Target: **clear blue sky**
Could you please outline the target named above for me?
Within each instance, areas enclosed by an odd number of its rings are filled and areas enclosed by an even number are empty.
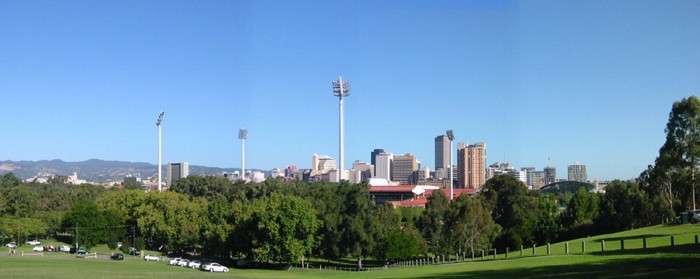
[[[558,177],[566,178],[566,166],[577,161],[587,165],[590,179],[634,178],[654,161],[664,140],[664,129],[673,102],[700,92],[700,1],[231,1],[0,1],[0,96],[2,107],[1,160],[61,159],[76,162],[93,158],[157,163],[157,129],[154,122],[161,109],[166,111],[163,126],[163,161],[186,161],[199,166],[240,167],[239,127],[249,128],[246,150],[248,168],[270,169],[294,164],[308,169],[313,152],[338,157],[338,99],[332,96],[331,81],[341,75],[352,82],[351,96],[346,99],[346,167],[356,160],[368,161],[374,147],[395,153],[414,153],[425,166],[434,166],[434,137],[452,128],[459,142],[487,142],[487,163],[506,160],[518,167],[557,166]]]

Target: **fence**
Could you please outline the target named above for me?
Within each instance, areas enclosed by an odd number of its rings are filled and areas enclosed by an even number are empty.
[[[436,256],[395,262],[381,267],[365,268],[329,266],[320,265],[316,267],[308,264],[306,268],[327,271],[348,271],[355,272],[380,270],[392,268],[399,268],[418,267],[432,265],[449,264],[480,261],[488,261],[518,257],[529,257],[574,254],[607,253],[623,253],[629,250],[665,249],[674,250],[690,248],[700,250],[699,235],[678,235],[674,236],[662,235],[652,235],[629,238],[619,238],[595,239],[572,242],[572,241],[554,244],[548,243],[540,247],[533,245],[529,247],[521,246],[518,251],[492,249],[441,255]]]

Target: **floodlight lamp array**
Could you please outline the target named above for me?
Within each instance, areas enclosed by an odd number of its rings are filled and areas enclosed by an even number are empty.
[[[333,83],[333,90],[334,96],[339,97],[342,95],[342,97],[345,97],[350,95],[350,85],[348,81],[344,80],[340,79],[342,80],[334,80]]]

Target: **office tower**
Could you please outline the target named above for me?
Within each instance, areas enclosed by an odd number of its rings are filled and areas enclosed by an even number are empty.
[[[409,153],[403,155],[397,155],[393,156],[393,162],[391,172],[391,181],[395,181],[400,183],[402,185],[408,185],[415,184],[415,173],[419,168],[417,160],[415,156]]]
[[[172,183],[182,178],[188,177],[189,173],[189,163],[185,162],[181,162],[183,163],[172,163],[168,164],[167,175],[168,175],[168,179],[167,183],[169,187]]]
[[[369,161],[372,166],[374,166],[374,170],[373,168],[374,173],[377,173],[377,155],[384,153],[384,149],[383,149],[378,148],[373,151],[372,152],[370,156],[370,161]]]
[[[527,184],[533,188],[533,189],[537,189],[541,188],[545,185],[544,181],[545,179],[545,175],[544,171],[539,171],[531,170],[533,171],[528,171],[528,173]]]
[[[587,182],[587,174],[586,165],[580,164],[577,162],[573,165],[569,165],[568,168],[568,180],[570,181]]]
[[[389,153],[381,153],[376,156],[375,174],[375,178],[382,178],[387,180],[391,180],[391,173],[393,157],[393,154]]]
[[[556,182],[556,169],[557,168],[548,166],[544,168],[544,185],[548,185]]]
[[[440,135],[435,138],[435,161],[436,179],[445,179],[449,177],[449,173],[448,173],[450,162],[450,154],[451,142],[446,135]]]

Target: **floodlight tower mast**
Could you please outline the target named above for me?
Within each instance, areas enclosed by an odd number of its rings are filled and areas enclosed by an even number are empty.
[[[450,175],[450,195],[449,199],[452,200],[454,197],[453,185],[454,181],[453,174],[453,145],[454,135],[453,130],[447,130],[446,132],[447,136],[450,141],[450,161],[449,165]]]
[[[162,128],[161,126],[164,115],[164,111],[161,111],[156,122],[156,124],[158,128],[158,190],[162,192],[162,171],[161,167],[162,163]]]
[[[241,168],[241,178],[245,180],[245,141],[247,137],[247,129],[243,128],[239,130],[239,138],[241,141]]]
[[[338,181],[341,182],[344,178],[344,127],[343,104],[343,98],[350,95],[350,86],[348,81],[343,79],[340,75],[339,80],[335,80],[332,82],[333,86],[333,90],[334,96],[339,97],[339,158]]]

